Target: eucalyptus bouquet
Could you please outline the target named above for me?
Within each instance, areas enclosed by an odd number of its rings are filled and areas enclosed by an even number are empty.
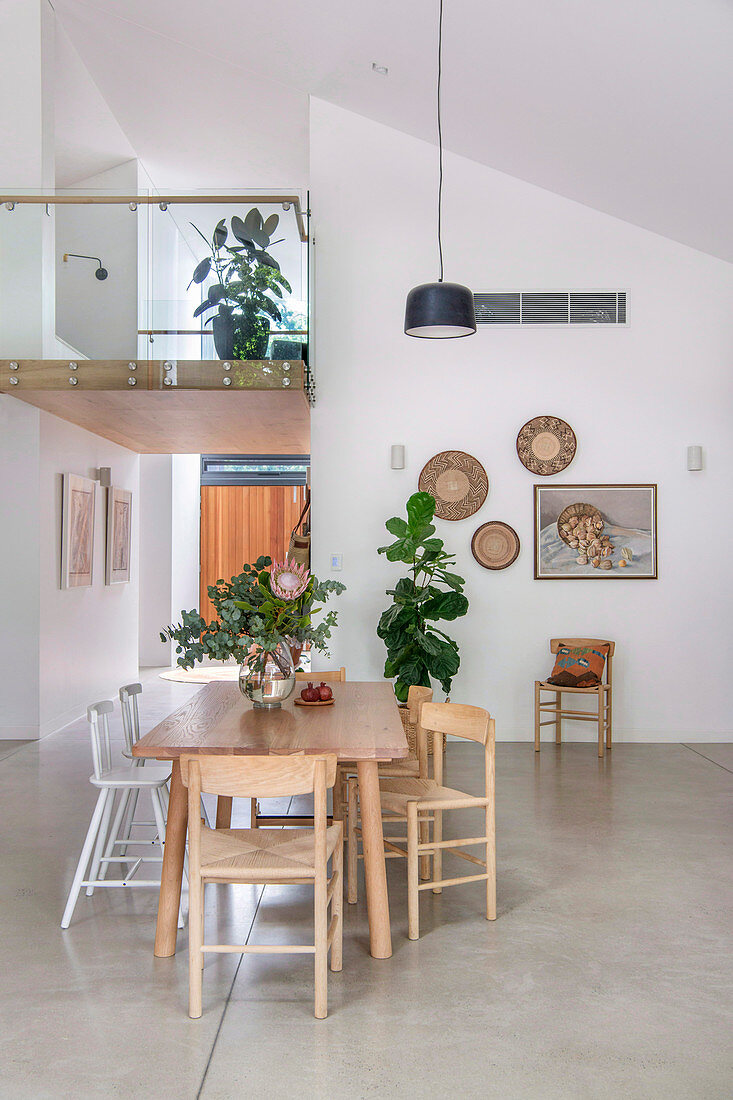
[[[440,620],[451,621],[466,615],[469,602],[463,593],[464,579],[451,571],[456,559],[444,550],[443,540],[435,537],[434,516],[436,501],[429,493],[417,492],[410,497],[406,506],[407,520],[397,517],[390,518],[385,525],[396,541],[377,550],[390,561],[406,563],[410,575],[399,580],[394,588],[386,591],[394,600],[380,618],[377,633],[388,649],[383,675],[396,678],[395,693],[399,702],[406,702],[410,685],[430,686],[432,677],[438,680],[446,694],[450,692],[452,680],[460,668],[458,644],[434,624]]]
[[[161,641],[171,640],[176,643],[177,663],[181,668],[190,668],[206,658],[223,661],[232,658],[241,665],[248,659],[253,645],[265,651],[276,648],[277,642],[283,639],[294,649],[309,645],[325,654],[332,629],[337,624],[337,612],[331,611],[315,626],[311,618],[322,608],[315,604],[325,603],[331,594],[339,594],[346,588],[341,582],[320,581],[290,560],[275,566],[269,556],[260,556],[254,564],[245,564],[243,572],[229,581],[219,580],[206,590],[218,617],[207,623],[197,610],[182,612],[182,621],[160,632]]]

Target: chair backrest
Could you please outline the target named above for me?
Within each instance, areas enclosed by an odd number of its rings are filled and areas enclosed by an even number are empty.
[[[192,873],[197,874],[200,867],[201,818],[200,801],[202,791],[213,794],[255,798],[314,793],[314,835],[317,889],[319,882],[325,890],[327,839],[327,789],[335,786],[337,755],[260,757],[223,755],[183,754],[180,759],[182,781],[188,787],[189,853]]]
[[[87,709],[87,718],[90,724],[92,750],[94,774],[96,779],[102,779],[111,769],[111,758],[109,728],[109,716],[114,710],[114,703],[110,700],[104,700],[91,705]]]
[[[427,703],[422,706],[421,722],[423,729],[472,740],[486,746],[490,734],[491,716],[485,709],[470,705],[451,703]]]
[[[428,746],[427,737],[421,722],[421,716],[423,705],[433,701],[433,692],[431,688],[418,685],[413,685],[409,687],[407,703],[410,723],[415,726],[416,734],[416,753],[418,761],[419,777],[425,779],[429,778],[428,761]]]
[[[296,671],[296,681],[334,683],[346,682],[347,679],[345,666],[341,668],[321,671],[314,671],[300,670]]]
[[[240,756],[228,755],[182,754],[180,760],[183,784],[189,786],[192,769],[196,771],[201,792],[227,796],[253,798],[265,798],[291,796],[315,792],[318,771],[323,761],[325,788],[332,788],[335,782],[337,758],[335,754],[284,756]]]
[[[423,703],[420,720],[424,731],[456,736],[476,742],[484,746],[485,752],[485,776],[487,797],[493,796],[495,765],[495,721],[485,709],[469,705],[450,703]],[[437,783],[442,784],[443,774],[443,753],[437,750],[433,755],[434,765],[434,777]]]
[[[140,739],[140,731],[138,701],[138,697],[142,692],[142,685],[138,683],[131,683],[120,688],[119,693],[126,750],[128,755],[131,754],[133,745]]]
[[[420,717],[420,710],[423,704],[432,701],[433,697],[433,688],[416,685],[411,685],[408,691],[407,705],[409,713],[409,719],[411,723],[417,725]]]
[[[562,638],[556,638],[550,639],[550,649],[551,653],[556,654],[561,646],[566,645],[574,648],[585,647],[589,647],[608,646],[608,653],[605,665],[605,672],[606,682],[610,685],[612,682],[612,661],[615,650],[615,642],[606,639],[584,638],[574,638],[565,636]]]

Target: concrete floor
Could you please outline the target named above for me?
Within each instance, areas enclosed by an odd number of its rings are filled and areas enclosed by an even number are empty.
[[[364,898],[346,910],[344,970],[330,979],[328,1021],[313,1020],[311,962],[305,957],[213,957],[205,965],[203,1019],[187,1019],[187,932],[179,933],[179,954],[159,961],[152,956],[156,899],[154,891],[108,891],[81,898],[69,931],[58,928],[64,902],[94,801],[87,730],[81,721],[39,742],[0,744],[2,966],[0,970],[0,1098],[58,1100],[112,1096],[220,1100],[244,1096],[346,1097],[569,1098],[728,1098],[733,1091],[730,826],[733,761],[732,745],[620,745],[601,763],[592,745],[545,746],[538,758],[529,744],[500,744],[497,749],[498,921],[483,920],[481,884],[421,896],[422,939],[407,941],[403,863],[388,861],[394,953],[386,962],[369,958]],[[222,940],[269,942],[311,934],[311,893],[298,887],[210,889],[207,927]],[[146,729],[194,692],[186,685],[151,679],[143,696],[142,721]],[[448,746],[447,782],[476,792],[481,784],[480,757],[472,746]],[[445,833],[459,836],[449,816]]]

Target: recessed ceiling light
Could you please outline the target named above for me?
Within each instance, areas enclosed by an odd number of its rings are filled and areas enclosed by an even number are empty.
[[[389,71],[388,67],[372,62],[372,68],[373,72],[384,76],[388,75]]]

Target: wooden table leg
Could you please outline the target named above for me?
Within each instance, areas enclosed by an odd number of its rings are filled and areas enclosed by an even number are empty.
[[[216,826],[217,829],[231,829],[232,806],[233,800],[231,796],[217,795]]]
[[[179,759],[175,759],[172,764],[168,813],[161,878],[154,953],[156,957],[168,957],[175,954],[178,916],[184,860],[188,810],[187,791],[182,782]]]
[[[379,785],[377,761],[367,760],[357,763],[363,849],[371,955],[376,958],[389,958],[392,954],[390,924]]]

